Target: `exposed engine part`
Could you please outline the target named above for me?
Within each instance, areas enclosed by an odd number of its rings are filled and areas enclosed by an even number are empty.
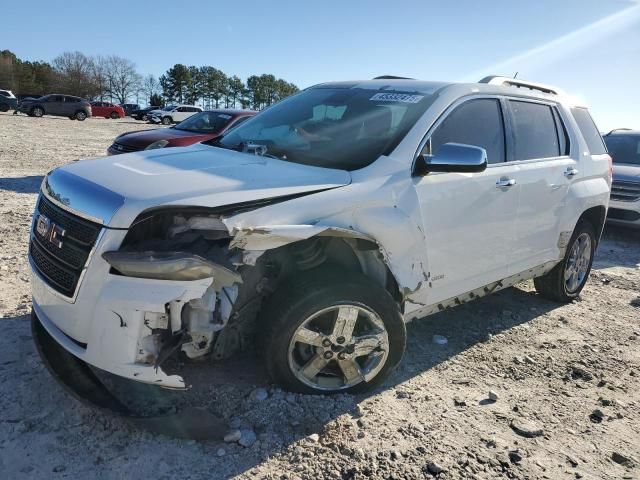
[[[215,333],[221,330],[226,326],[232,311],[233,303],[237,297],[237,286],[222,288],[218,295],[212,286],[206,291],[202,298],[189,301],[182,310],[182,324],[192,339],[182,345],[182,351],[191,359],[202,357],[210,352]]]

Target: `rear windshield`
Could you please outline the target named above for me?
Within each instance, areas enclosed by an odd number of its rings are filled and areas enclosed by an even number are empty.
[[[586,142],[590,152],[593,155],[605,154],[607,151],[601,136],[594,122],[587,109],[583,108],[572,108],[571,111]]]
[[[389,153],[396,146],[426,109],[432,96],[419,92],[406,92],[358,88],[316,87],[299,93],[271,107],[232,130],[214,145],[241,151],[251,151],[259,147],[264,154],[292,162],[316,166],[349,170],[354,170],[367,166],[381,156]]]
[[[610,135],[603,137],[614,163],[620,163],[640,165],[640,135]]]

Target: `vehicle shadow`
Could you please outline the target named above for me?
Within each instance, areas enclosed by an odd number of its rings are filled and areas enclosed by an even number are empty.
[[[201,408],[221,419],[220,430],[211,436],[217,439],[200,442],[202,448],[214,452],[222,446],[233,455],[234,461],[217,463],[214,471],[208,470],[214,478],[233,476],[245,473],[269,458],[282,452],[289,446],[313,433],[321,433],[331,421],[344,414],[358,419],[358,404],[367,399],[394,390],[399,396],[404,383],[416,376],[435,367],[481,342],[488,341],[494,336],[552,311],[560,305],[545,300],[533,292],[522,288],[510,288],[501,292],[411,323],[407,327],[408,338],[406,354],[400,366],[381,387],[367,394],[323,396],[315,395],[293,395],[271,386],[259,361],[250,354],[213,365],[198,365],[186,368],[180,373],[195,386],[189,391],[175,392],[112,377],[106,383],[111,391],[122,401],[134,410],[165,416],[167,422],[177,421],[166,413],[184,410],[189,407]],[[221,438],[231,428],[254,431],[260,443],[250,448],[222,443]],[[157,434],[153,455],[159,461],[171,457],[176,440]],[[31,409],[51,410],[46,403],[48,397],[24,391],[31,398],[21,398],[20,403]],[[96,421],[125,429],[128,436],[140,435],[140,424],[116,426],[108,420],[109,415],[96,411],[95,415],[106,419]],[[38,381],[50,388],[54,388],[54,381],[43,368],[38,370]],[[75,401],[70,401],[60,407],[62,415],[74,415]],[[480,386],[483,380],[476,378],[459,378],[460,384]],[[252,392],[258,387],[264,388],[268,393],[268,398],[258,401]],[[447,338],[446,346],[435,344],[432,337],[437,334]],[[18,342],[8,341],[5,348],[17,348]],[[94,435],[93,429],[84,429],[84,435]],[[195,448],[192,443],[186,442],[184,448]],[[101,445],[98,437],[90,444]],[[88,439],[82,437],[77,443],[84,443]],[[23,320],[24,316],[5,320]],[[152,429],[159,432],[157,421]]]
[[[31,175],[33,176],[13,177],[0,177],[0,191],[4,190],[19,193],[35,194],[39,192],[44,176],[40,175]]]

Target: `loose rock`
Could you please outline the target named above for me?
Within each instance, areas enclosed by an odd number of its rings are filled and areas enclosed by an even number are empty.
[[[496,402],[499,398],[498,394],[495,391],[491,390],[490,390],[488,394],[488,398],[493,402]]]
[[[224,442],[229,443],[233,443],[237,442],[241,439],[242,435],[241,431],[236,429],[231,431],[226,435],[224,437]]]
[[[532,438],[544,435],[543,434],[543,428],[534,423],[526,421],[518,420],[514,419],[510,425],[514,432],[521,436],[528,438]]]
[[[256,441],[257,439],[255,432],[252,430],[242,430],[241,433],[241,437],[238,441],[239,444],[244,447],[249,447],[253,445]]]

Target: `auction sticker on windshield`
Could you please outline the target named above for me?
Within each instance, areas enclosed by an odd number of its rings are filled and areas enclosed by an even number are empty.
[[[377,93],[370,98],[370,101],[400,102],[405,103],[417,103],[425,97],[422,95],[417,95],[394,93]]]

